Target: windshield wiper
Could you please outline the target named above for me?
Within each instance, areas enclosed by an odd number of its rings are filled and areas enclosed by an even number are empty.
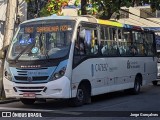
[[[36,44],[32,43],[30,44],[28,44],[19,54],[14,60],[16,62],[17,62],[20,56],[26,51],[30,48],[31,48]]]

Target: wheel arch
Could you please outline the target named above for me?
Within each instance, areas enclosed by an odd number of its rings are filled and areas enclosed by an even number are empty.
[[[81,81],[78,86],[79,87],[80,85],[84,85],[87,89],[88,87],[88,89],[90,93],[91,96],[92,92],[92,89],[90,81],[88,79],[85,79],[81,80]]]

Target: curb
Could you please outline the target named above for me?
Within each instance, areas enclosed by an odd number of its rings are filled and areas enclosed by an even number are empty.
[[[0,100],[0,104],[4,104],[13,102],[17,102],[21,100],[17,99],[7,99],[9,100],[5,99],[7,100]]]

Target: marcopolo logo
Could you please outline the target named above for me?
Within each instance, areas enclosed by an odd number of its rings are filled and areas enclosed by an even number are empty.
[[[33,79],[32,77],[27,77],[28,82],[31,83]]]

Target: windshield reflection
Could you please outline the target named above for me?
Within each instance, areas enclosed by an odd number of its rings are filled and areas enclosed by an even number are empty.
[[[8,55],[8,59],[11,60],[38,60],[47,59],[60,58],[66,56],[69,52],[72,36],[74,25],[74,21],[59,20],[57,21],[42,21],[34,22],[26,24],[22,24],[18,33],[14,38],[11,44]]]

